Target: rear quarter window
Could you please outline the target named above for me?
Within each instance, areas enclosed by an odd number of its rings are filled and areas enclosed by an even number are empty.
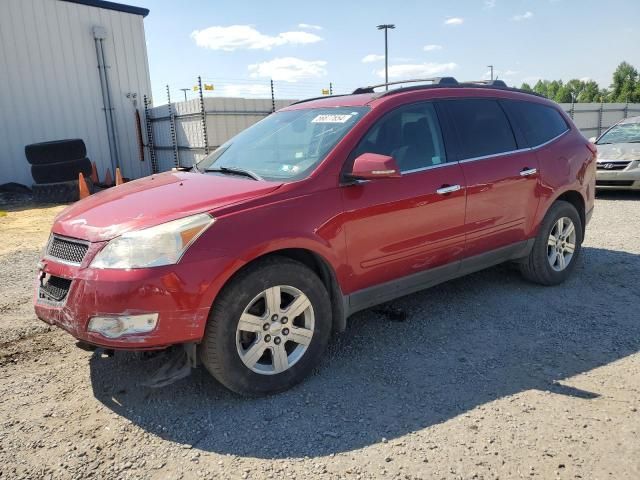
[[[560,113],[553,107],[531,102],[523,101],[503,100],[501,102],[509,114],[516,122],[530,147],[536,147],[549,141],[567,131],[569,127]]]

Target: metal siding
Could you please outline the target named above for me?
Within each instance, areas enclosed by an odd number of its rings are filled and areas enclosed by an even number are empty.
[[[108,31],[105,42],[116,120],[116,127],[121,164],[124,176],[139,177],[150,173],[150,161],[140,162],[133,104],[125,95],[130,92],[136,94],[144,130],[143,95],[150,95],[150,86],[143,16],[55,0],[1,0],[0,5],[0,84],[4,86],[0,99],[0,138],[0,183],[16,182],[31,186],[33,182],[23,149],[26,144],[64,138],[83,138],[86,144],[89,158],[97,162],[101,176],[110,164],[106,125],[97,66],[92,26],[102,26]]]

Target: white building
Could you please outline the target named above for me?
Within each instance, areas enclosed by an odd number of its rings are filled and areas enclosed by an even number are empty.
[[[33,182],[24,151],[25,144],[70,138],[83,138],[87,147],[87,157],[96,162],[101,176],[118,161],[124,176],[135,178],[152,173],[148,158],[141,162],[136,120],[136,101],[142,124],[142,134],[145,139],[143,96],[151,93],[143,19],[150,12],[146,9],[99,0],[0,0],[0,184],[14,182],[30,186]]]

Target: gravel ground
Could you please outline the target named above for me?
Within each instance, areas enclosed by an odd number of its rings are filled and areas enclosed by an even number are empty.
[[[72,338],[37,321],[31,307],[34,267],[52,221],[59,208],[0,207],[9,213],[0,217],[0,406],[0,478],[399,478],[531,478],[640,479],[640,324],[638,315],[640,259],[640,195],[601,194],[588,231],[582,257],[574,276],[561,287],[545,288],[526,283],[511,266],[499,266],[390,303],[391,308],[407,313],[403,322],[374,309],[352,316],[346,332],[334,339],[324,360],[312,377],[289,392],[265,399],[242,399],[226,391],[201,370],[166,388],[154,390],[139,386],[162,361],[162,356],[151,357],[121,352],[110,358],[76,349]]]

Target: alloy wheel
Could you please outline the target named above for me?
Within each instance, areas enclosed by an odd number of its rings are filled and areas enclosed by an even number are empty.
[[[314,332],[314,313],[312,304],[303,292],[292,286],[280,285],[268,288],[256,296],[245,308],[240,318],[236,331],[236,343],[238,354],[244,365],[256,373],[266,375],[279,374],[289,369],[299,361],[308,349]]]
[[[560,217],[553,226],[549,235],[547,247],[548,261],[553,270],[560,272],[566,269],[573,257],[576,246],[576,233],[574,224],[570,218],[566,217]]]

